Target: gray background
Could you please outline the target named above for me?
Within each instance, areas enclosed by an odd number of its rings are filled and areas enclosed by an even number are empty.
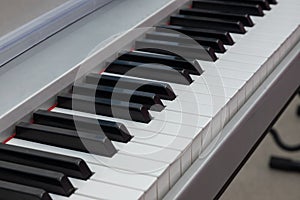
[[[33,19],[38,17],[46,12],[51,10],[56,7],[68,1],[69,0],[1,0],[0,5],[0,37],[8,33],[25,24]]]

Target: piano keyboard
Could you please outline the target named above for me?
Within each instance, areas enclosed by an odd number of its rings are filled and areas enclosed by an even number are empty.
[[[162,199],[174,184],[199,156],[256,89],[273,70],[279,62],[299,39],[299,15],[300,3],[295,0],[288,0],[277,2],[273,0],[247,0],[243,2],[234,0],[223,1],[194,0],[189,8],[181,8],[178,13],[171,16],[168,24],[158,24],[156,29],[135,42],[135,50],[123,54],[106,68],[102,74],[92,73],[88,74],[82,83],[74,84],[71,91],[58,94],[56,107],[48,111],[41,109],[33,113],[32,122],[17,123],[15,136],[6,143],[0,145],[0,192],[5,199],[68,200],[127,199]],[[188,35],[204,47],[200,54],[189,41],[180,34],[168,31],[168,29]],[[186,59],[160,49],[177,49]]]

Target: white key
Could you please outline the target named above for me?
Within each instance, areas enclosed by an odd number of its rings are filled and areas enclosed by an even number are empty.
[[[51,198],[54,200],[96,200],[95,198],[91,198],[84,196],[83,196],[76,194],[72,194],[71,196],[67,197],[59,195],[54,194],[50,194]],[[97,200],[101,199],[99,198],[97,198]]]
[[[74,187],[78,188],[75,192],[76,194],[84,196],[91,198],[99,199],[116,200],[123,199],[121,198],[125,197],[129,199],[136,199],[140,200],[144,199],[142,191],[132,189],[119,186],[97,181],[91,180],[83,181],[76,179],[70,178],[71,181],[74,186]]]
[[[154,133],[161,133],[174,136],[178,136],[186,138],[194,138],[197,133],[195,133],[201,130],[201,128],[186,125],[177,123],[173,123],[165,121],[153,120],[147,124],[138,122],[132,122],[132,121],[115,118],[112,118],[88,113],[84,113],[79,111],[70,110],[58,108],[56,108],[51,111],[62,113],[65,113],[80,116],[88,117],[97,119],[110,120],[114,120],[112,121],[123,123],[127,128],[131,128],[143,130],[148,130]],[[185,132],[181,132],[183,128],[181,127],[188,128],[186,129],[190,131]]]
[[[81,158],[90,164],[98,165],[102,166],[106,166],[112,169],[118,169],[127,171],[133,173],[139,174],[143,174],[157,178],[157,189],[158,197],[163,195],[169,190],[170,186],[170,173],[169,164],[152,160],[140,158],[140,157],[129,156],[124,154],[116,154],[111,158],[85,153],[57,147],[27,141],[14,138],[7,143],[10,144],[30,148],[50,152],[71,156],[73,156]]]
[[[131,156],[138,157],[157,161],[164,162],[170,165],[170,179],[172,183],[172,184],[176,182],[181,175],[183,166],[187,164],[183,163],[186,159],[182,160],[181,161],[182,156],[180,151],[170,149],[146,144],[135,143],[133,142],[123,143],[117,142],[113,142],[114,146],[120,151],[117,153]]]

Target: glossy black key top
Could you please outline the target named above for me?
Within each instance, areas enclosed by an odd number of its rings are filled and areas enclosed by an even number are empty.
[[[23,185],[40,188],[45,190],[48,192],[58,194],[65,196],[70,196],[75,190],[68,178],[62,173],[27,166],[3,161],[0,161],[0,180],[5,181],[11,182]]]
[[[246,33],[244,26],[241,22],[237,20],[233,21],[228,21],[221,19],[194,16],[186,15],[174,15],[170,17],[170,25],[184,26],[198,28],[205,28],[215,30],[228,31],[230,32],[243,34]]]
[[[172,70],[171,69],[179,71],[184,70],[185,70],[192,74],[199,75],[199,71],[198,73],[194,68],[191,68],[189,64],[188,67],[184,66],[174,65],[169,65],[157,63],[153,62],[154,63],[148,62],[144,62],[140,60],[138,62],[134,60],[130,60],[128,59],[122,60],[122,59],[123,58],[116,60],[109,65],[112,66],[119,66],[124,65],[132,68],[132,69],[136,67],[143,67],[143,66],[147,67],[160,65],[158,66],[166,66],[163,68]],[[166,51],[161,50],[166,54],[160,54],[151,52],[149,49],[143,49],[143,51],[134,51],[137,52],[142,53],[147,55],[149,57],[160,56],[165,57],[170,55],[167,55],[169,52],[171,55],[177,57],[173,53]],[[159,49],[156,51],[160,51],[161,49]],[[150,51],[147,51],[148,50]],[[152,54],[149,54],[150,53]]]
[[[103,131],[106,136],[111,140],[121,142],[125,142],[125,143],[129,142],[132,137],[126,128],[122,123],[115,122],[104,120],[75,116],[71,115],[62,113],[52,112],[41,110],[39,110],[33,113],[33,119],[35,123],[50,126],[74,130],[81,130],[89,132],[94,132]]]
[[[107,67],[105,71],[106,72],[124,75],[135,77],[144,78],[152,80],[156,80],[181,84],[188,85],[192,83],[192,80],[187,70],[183,69],[176,69],[166,66],[158,64],[154,64],[150,63],[151,64],[146,64],[135,62],[121,60],[117,60]]]
[[[116,153],[116,150],[109,139],[102,133],[89,133],[82,131],[78,131],[48,126],[37,124],[33,124],[21,122],[16,127],[16,138],[18,138],[31,141],[45,144],[64,148],[69,149],[101,155],[111,157]]]
[[[215,50],[215,52],[222,53],[224,53],[226,50],[224,46],[222,41],[218,39],[205,37],[192,37],[186,36],[182,34],[177,33],[157,32],[150,32],[152,33],[148,33],[144,36],[148,39],[157,40],[163,40],[167,41],[176,42],[184,44],[193,44],[197,43],[200,45],[209,46]]]
[[[267,0],[269,4],[277,4],[277,1],[275,0]]]
[[[23,185],[5,181],[0,181],[0,195],[1,195],[0,199],[3,200],[53,200],[45,190],[33,187]]]
[[[224,1],[202,0],[195,0],[197,1],[193,1],[192,6],[194,8],[198,8],[202,9],[219,11],[231,13],[242,14],[246,14],[259,16],[263,16],[264,14],[262,9],[261,6],[257,5],[254,5],[241,2],[238,3],[234,2]]]
[[[58,107],[75,110],[101,115],[119,118],[130,120],[147,123],[151,121],[151,117],[149,113],[147,108],[141,104],[132,103],[128,102],[113,100],[101,98],[97,98],[80,95],[64,94],[59,95],[57,99]]]
[[[108,86],[113,87],[117,87],[127,89],[153,93],[157,95],[162,99],[169,100],[173,100],[177,97],[176,96],[169,84],[161,82],[156,82],[137,79],[129,78],[124,77],[122,78],[115,76],[103,75],[92,73],[87,76],[85,81],[90,84]]]
[[[174,55],[174,53],[178,54],[183,57],[185,58],[192,59],[198,59],[202,60],[213,61],[217,60],[217,57],[213,49],[209,47],[204,47],[206,46],[199,47],[199,45],[184,45],[177,42],[159,41],[157,40],[144,39],[140,40],[137,40],[135,44],[136,49],[144,51],[162,54],[165,54]]]
[[[259,5],[263,8],[261,9],[269,10],[271,9],[269,4],[268,0],[226,0],[226,2],[230,2],[243,3],[254,5]],[[213,0],[216,1],[220,1],[218,0]],[[219,0],[222,1],[224,2],[224,0]]]
[[[178,67],[179,68],[183,68],[187,70],[191,73],[198,75],[201,75],[203,71],[195,59],[192,61],[186,60],[178,56],[166,55],[162,54],[148,53],[140,51],[131,51],[133,52],[128,52],[124,54],[119,57],[120,60],[124,60],[136,62],[147,63],[156,63],[168,66]]]
[[[238,21],[242,22],[244,26],[248,26],[250,27],[254,26],[254,24],[252,20],[248,14],[241,14],[227,13],[220,11],[209,10],[199,9],[181,9],[179,12],[179,14],[184,15],[188,15],[202,17],[216,18],[232,21],[230,20]]]
[[[174,30],[187,35],[189,36],[206,37],[216,38],[221,40],[224,44],[229,45],[233,45],[234,43],[234,42],[229,32],[223,31],[218,30],[204,29],[190,27],[178,26],[164,25],[160,25],[156,27],[159,29],[157,30],[163,32],[168,31],[168,29]]]
[[[164,106],[159,96],[154,93],[151,93],[138,91],[107,86],[98,85],[86,84],[79,84],[73,86],[73,94],[76,94],[97,97],[102,98],[106,98],[115,100],[128,101],[134,103],[138,103],[143,105],[149,109],[157,111],[160,111],[164,109]]]
[[[83,159],[57,154],[26,148],[5,144],[0,144],[0,160],[3,161],[12,162],[17,164],[21,164],[33,167],[55,171],[63,173],[67,176],[86,180],[92,175],[92,173]]]

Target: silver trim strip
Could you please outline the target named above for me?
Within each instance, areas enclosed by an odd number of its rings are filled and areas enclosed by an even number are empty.
[[[0,38],[0,67],[4,64],[38,43],[70,24],[84,16],[99,8],[112,1],[113,0],[69,0],[69,1],[54,9],[27,23],[13,31],[7,34]]]

